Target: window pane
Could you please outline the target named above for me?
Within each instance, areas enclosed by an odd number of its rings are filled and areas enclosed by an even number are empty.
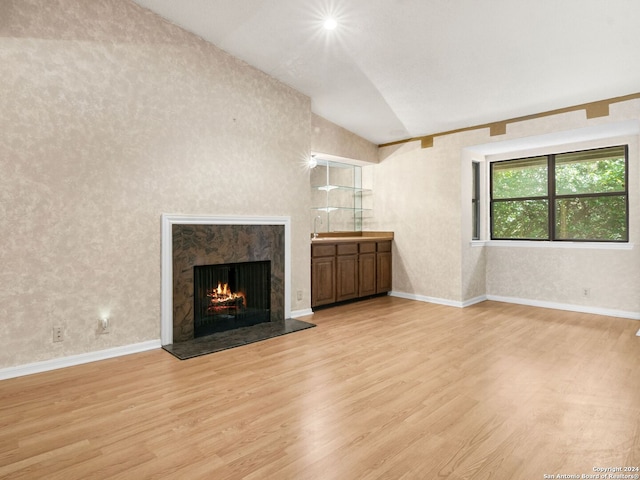
[[[567,198],[556,200],[556,239],[565,240],[627,241],[626,214],[626,196],[605,196],[603,197]]]
[[[472,240],[479,240],[480,233],[479,224],[479,204],[477,201],[473,201],[472,206]]]
[[[506,201],[494,202],[492,205],[492,238],[497,239],[548,239],[548,200],[525,200],[523,201]]]
[[[475,162],[472,162],[472,200],[478,200],[479,196],[479,163]]]
[[[480,236],[480,217],[479,188],[480,184],[479,177],[479,163],[473,161],[472,166],[472,235],[472,240],[478,240]]]
[[[492,183],[493,187],[492,194],[494,199],[500,199],[530,197],[542,197],[547,195],[547,157],[535,157],[526,159],[492,163]]]
[[[625,192],[625,150],[623,146],[558,155],[556,157],[556,194],[561,195],[613,192]]]

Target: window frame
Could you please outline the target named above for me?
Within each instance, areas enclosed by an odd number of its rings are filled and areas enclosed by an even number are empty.
[[[480,162],[476,161],[472,161],[472,197],[471,201],[472,205],[472,241],[478,241],[481,237],[481,197],[480,178],[481,180],[480,171]]]
[[[489,237],[491,241],[503,241],[554,242],[611,243],[620,244],[629,243],[630,228],[629,221],[629,144],[620,144],[603,147],[577,150],[566,152],[561,152],[508,159],[490,162],[489,169]],[[601,198],[604,197],[625,197],[625,237],[619,240],[613,239],[556,238],[558,234],[556,226],[556,202],[563,199],[588,198]],[[613,192],[556,194],[556,157],[561,155],[594,152],[618,147],[624,150],[624,190]],[[547,200],[547,238],[522,238],[500,237],[494,236],[495,217],[494,212],[494,204],[509,201],[526,201],[530,200]],[[494,165],[504,163],[533,159],[546,157],[547,179],[547,196],[529,196],[494,199]]]

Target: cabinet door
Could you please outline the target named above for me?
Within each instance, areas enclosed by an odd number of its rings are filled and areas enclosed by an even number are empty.
[[[359,257],[359,296],[367,296],[376,294],[376,253],[361,253]]]
[[[376,267],[377,273],[376,292],[381,293],[390,291],[392,288],[392,258],[390,250],[389,252],[377,252],[377,263]]]
[[[336,301],[335,279],[335,257],[320,257],[318,258],[312,258],[312,307],[333,303]]]
[[[342,255],[337,257],[336,280],[336,301],[341,301],[356,298],[358,295],[358,282],[357,255]]]

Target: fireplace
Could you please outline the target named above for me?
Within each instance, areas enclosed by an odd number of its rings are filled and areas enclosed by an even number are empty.
[[[290,263],[288,259],[289,243],[289,221],[278,217],[238,218],[233,221],[226,217],[201,217],[163,216],[163,272],[171,273],[163,277],[163,310],[162,333],[163,345],[187,342],[197,337],[229,328],[239,327],[244,323],[281,322],[290,317],[289,287]],[[247,303],[222,310],[218,316],[211,312],[207,313],[212,297],[204,310],[199,299],[218,288],[220,282],[221,298],[225,282],[229,292],[246,294]],[[245,267],[250,268],[249,276],[255,278],[267,276],[260,281],[269,292],[267,300],[259,300],[254,291],[253,280],[247,285],[238,285],[238,281],[247,283],[247,273],[237,271]],[[198,293],[194,280],[198,267],[209,267],[196,275],[202,274],[209,284],[204,293]],[[218,303],[228,302],[228,308],[239,299],[232,297]],[[255,310],[269,311],[264,316],[256,314]]]
[[[254,261],[253,262],[231,263],[208,265],[198,265],[193,267],[194,329],[194,337],[199,337],[218,332],[255,325],[261,323],[270,321],[271,287],[271,261]]]

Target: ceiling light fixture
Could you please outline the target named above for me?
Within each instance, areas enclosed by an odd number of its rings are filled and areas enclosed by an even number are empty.
[[[324,22],[323,27],[327,30],[332,30],[336,29],[337,25],[337,21],[333,18],[327,18]]]

